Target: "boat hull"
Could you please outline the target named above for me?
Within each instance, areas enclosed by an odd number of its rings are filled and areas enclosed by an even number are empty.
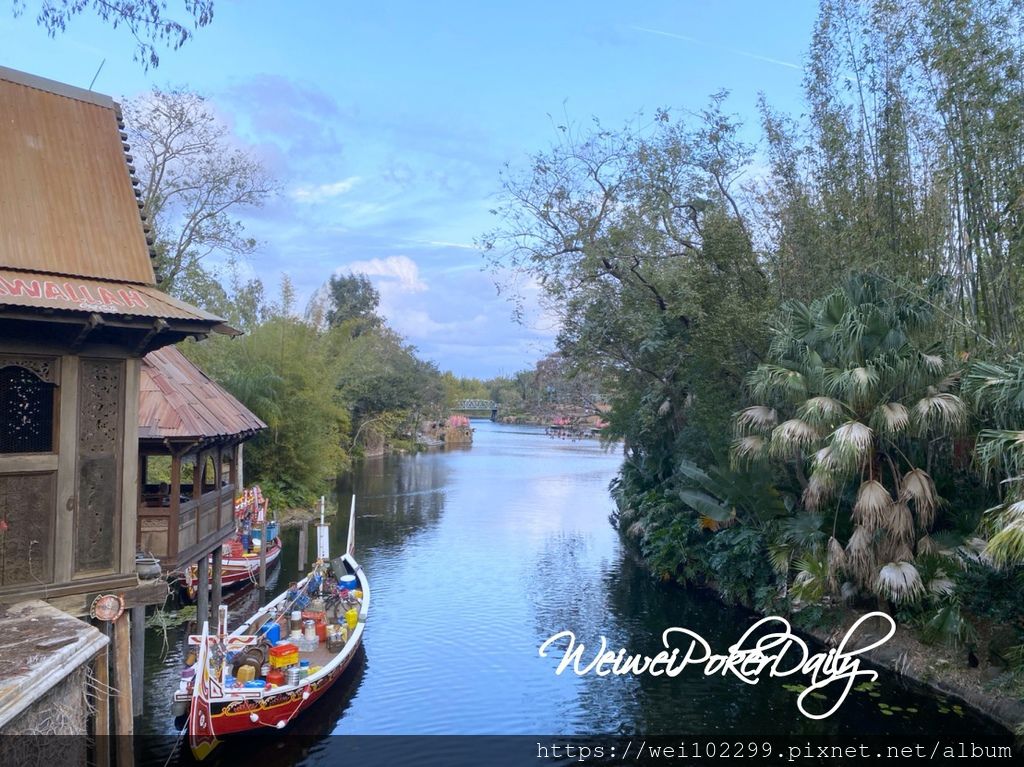
[[[258,552],[241,556],[222,556],[221,581],[222,590],[226,590],[257,582],[260,563],[260,557]],[[195,599],[197,588],[197,568],[193,565],[186,573],[184,577],[184,583],[187,594],[190,599]],[[272,566],[280,556],[282,549],[280,538],[274,538],[267,551],[266,563],[268,568]],[[212,584],[212,559],[210,565],[210,580]]]
[[[293,689],[263,697],[230,701],[213,701],[210,706],[212,727],[218,738],[268,728],[282,729],[314,703],[344,674],[359,650],[361,639],[342,662],[327,675],[297,689]]]

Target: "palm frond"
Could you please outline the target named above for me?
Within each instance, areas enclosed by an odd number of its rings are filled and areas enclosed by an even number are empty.
[[[806,508],[813,511],[817,511],[835,494],[835,483],[833,474],[827,470],[815,469],[812,473],[807,486],[803,492],[802,499]]]
[[[762,405],[755,405],[740,411],[736,416],[737,427],[744,433],[749,430],[758,434],[769,435],[778,423],[778,415],[775,409]]]
[[[979,433],[975,451],[979,462],[987,474],[994,470],[1001,470],[1007,473],[1017,475],[1021,474],[1024,467],[1024,431],[986,429]]]
[[[748,383],[755,396],[761,400],[769,400],[778,397],[796,401],[806,397],[807,391],[806,383],[802,374],[797,370],[776,364],[763,363],[748,375]]]
[[[923,397],[915,404],[914,409],[915,418],[922,433],[933,429],[943,433],[950,433],[955,432],[962,428],[966,421],[967,413],[964,403],[958,396],[949,393],[934,391]]]
[[[829,575],[832,579],[837,577],[840,571],[845,570],[847,564],[846,559],[846,554],[843,547],[835,537],[830,537],[827,546],[827,556]]]
[[[857,421],[848,421],[835,429],[831,436],[830,445],[834,458],[843,465],[863,465],[870,457],[873,444],[873,432],[868,426]]]
[[[885,524],[890,515],[893,504],[893,500],[888,490],[878,480],[868,480],[861,484],[853,510],[853,517],[856,523],[868,531],[872,532]]]
[[[894,538],[901,543],[909,545],[914,539],[914,521],[912,513],[906,503],[900,502],[893,504],[884,521],[885,527]]]
[[[871,418],[871,425],[877,432],[893,436],[905,432],[910,424],[910,413],[904,405],[898,402],[889,402],[878,406],[873,412]]]
[[[821,426],[830,426],[838,421],[846,415],[847,409],[842,402],[831,397],[823,396],[817,396],[808,399],[801,407],[798,412],[798,416],[808,423]]]
[[[734,458],[743,461],[755,461],[765,457],[767,450],[768,441],[764,437],[757,435],[749,435],[734,440],[732,444],[732,454]]]
[[[818,556],[806,556],[795,561],[794,566],[797,573],[792,586],[791,593],[799,602],[812,603],[820,601],[828,589],[830,582],[828,564],[824,557]]]
[[[874,558],[872,554],[872,535],[864,526],[857,525],[854,530],[845,548],[847,568],[851,575],[855,576],[860,583],[868,583],[874,569]]]
[[[1008,504],[998,509],[998,513],[992,521],[992,525],[996,532],[988,541],[984,551],[994,564],[1001,567],[1006,565],[1024,563],[1024,500]]]
[[[939,571],[936,576],[928,580],[926,584],[926,589],[929,594],[935,597],[943,597],[952,595],[955,591],[955,582],[947,576],[945,572]]]
[[[918,524],[922,530],[930,529],[934,521],[935,511],[941,500],[938,495],[933,481],[930,475],[922,469],[914,468],[906,473],[901,480],[901,501],[913,501],[915,510],[918,516]]]
[[[952,603],[940,607],[935,613],[922,627],[923,638],[928,642],[942,642],[956,648],[975,641],[976,634],[972,626],[964,617],[958,604]]]
[[[916,567],[907,561],[891,562],[882,567],[875,582],[875,591],[896,604],[901,604],[913,601],[924,593],[924,587]]]
[[[769,561],[774,571],[779,574],[787,574],[791,565],[793,553],[793,547],[786,543],[776,542],[768,546],[768,551]]]
[[[792,418],[778,425],[772,432],[769,449],[772,454],[778,456],[788,456],[799,450],[811,447],[820,438],[814,426],[798,418]]]
[[[945,366],[945,361],[941,354],[933,353],[928,353],[922,352],[920,355],[920,362],[928,372],[938,375],[942,372]]]

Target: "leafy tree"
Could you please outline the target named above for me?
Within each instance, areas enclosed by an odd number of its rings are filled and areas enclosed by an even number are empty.
[[[558,344],[569,377],[590,374],[611,400],[610,431],[626,438],[629,450],[639,451],[655,485],[671,475],[677,460],[675,450],[707,456],[725,433],[724,409],[709,406],[715,398],[737,399],[741,390],[742,374],[757,358],[766,285],[752,247],[749,227],[733,187],[749,162],[751,150],[738,139],[739,124],[723,110],[725,94],[717,94],[693,124],[660,112],[648,131],[609,131],[597,123],[589,133],[563,127],[557,145],[536,157],[526,177],[505,174],[499,227],[483,239],[486,250],[498,270],[527,275],[541,285],[547,308],[562,320]],[[730,311],[732,300],[747,311]],[[706,344],[707,356],[695,351]]]
[[[326,482],[336,476],[346,464],[348,457],[344,447],[351,419],[335,387],[337,366],[315,328],[296,317],[278,313],[250,328],[244,336],[234,339],[217,337],[200,344],[187,344],[182,348],[198,365],[268,424],[268,429],[246,446],[247,476],[260,483],[276,504],[294,506],[311,504],[322,491]]]
[[[360,274],[332,275],[327,286],[328,292],[328,304],[326,319],[329,326],[334,327],[348,323],[353,332],[381,326],[382,320],[376,312],[380,302],[380,295],[367,276]]]
[[[196,283],[205,283],[212,279],[201,263],[213,251],[236,259],[254,252],[256,241],[246,236],[238,212],[260,205],[277,189],[257,158],[233,146],[227,131],[200,95],[183,90],[154,91],[124,104],[126,127],[142,186],[143,213],[152,226],[155,239],[156,266],[164,291],[197,298]]]
[[[155,48],[158,43],[168,45],[176,51],[192,37],[192,30],[186,24],[166,16],[166,0],[43,0],[35,20],[53,37],[64,32],[72,19],[88,9],[94,12],[100,19],[116,28],[124,24],[136,41],[135,61],[142,61],[144,69],[159,67],[159,57]],[[213,21],[214,0],[183,0],[183,10],[197,30]],[[16,17],[25,13],[29,6],[28,0],[13,0],[13,12]]]

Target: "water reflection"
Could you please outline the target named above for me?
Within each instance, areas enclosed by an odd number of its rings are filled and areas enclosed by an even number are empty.
[[[679,677],[554,675],[559,655],[539,659],[538,646],[552,634],[569,628],[590,650],[605,635],[611,648],[653,655],[661,648],[661,632],[674,625],[696,630],[721,653],[757,618],[745,611],[726,608],[706,595],[657,585],[623,550],[606,517],[613,507],[606,488],[621,459],[615,451],[605,453],[595,443],[552,440],[538,430],[476,422],[475,444],[469,449],[367,460],[337,484],[336,498],[343,513],[330,520],[333,553],[344,550],[350,494],[357,495],[357,552],[372,585],[372,606],[361,659],[290,732],[263,734],[234,753],[232,763],[266,754],[276,765],[342,763],[346,740],[329,734],[436,734],[637,733],[671,735],[856,739],[863,734],[958,738],[1008,744],[1009,736],[968,711],[952,712],[933,696],[886,675],[873,694],[853,693],[834,717],[817,723],[798,714],[795,693],[783,686],[802,679],[764,679],[752,687],[732,677],[705,677],[692,668]],[[151,739],[172,733],[166,704],[180,667],[180,643],[163,662],[152,653],[147,665],[147,731]],[[278,590],[297,575],[297,531],[286,531]],[[310,534],[307,562],[315,545]]]

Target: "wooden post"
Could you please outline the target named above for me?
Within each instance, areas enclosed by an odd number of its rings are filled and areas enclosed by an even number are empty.
[[[203,556],[197,563],[197,595],[196,599],[197,611],[197,629],[200,633],[204,621],[209,621],[209,566],[207,556]]]
[[[95,690],[95,710],[94,727],[96,767],[110,767],[110,727],[109,666],[110,658],[108,644],[98,654],[94,660]]]
[[[131,654],[129,619],[127,614],[123,614],[114,622],[114,684],[118,692],[115,703],[116,762],[119,767],[127,767],[134,764],[134,748],[132,703]]]
[[[298,572],[304,572],[306,567],[306,560],[308,544],[307,541],[307,522],[303,521],[299,528],[298,547]]]
[[[133,716],[138,717],[143,715],[144,701],[144,670],[145,636],[145,606],[137,606],[130,609],[131,621],[131,676],[133,695]]]
[[[265,515],[261,527],[261,540],[259,569],[258,584],[260,589],[264,590],[266,586],[267,558],[267,553],[270,543],[267,536],[267,524]]]
[[[211,615],[217,616],[222,600],[222,569],[223,545],[216,547],[212,553],[213,558],[212,575]]]
[[[170,490],[168,532],[168,545],[167,552],[174,562],[179,562],[179,540],[180,520],[181,462],[180,455],[174,453],[172,456]]]

